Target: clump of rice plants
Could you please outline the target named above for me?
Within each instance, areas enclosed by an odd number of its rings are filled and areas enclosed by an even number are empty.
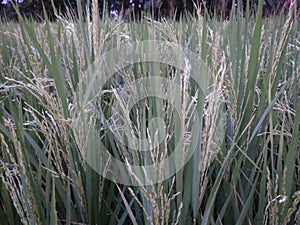
[[[262,0],[255,20],[238,14],[232,14],[230,21],[223,21],[202,17],[199,11],[197,17],[178,21],[170,20],[155,21],[150,18],[144,18],[136,24],[96,17],[97,8],[92,9],[93,17],[79,15],[78,19],[72,20],[60,17],[53,23],[46,20],[43,24],[21,19],[19,23],[0,23],[0,30],[0,190],[0,206],[1,224],[274,224],[299,223],[300,196],[299,191],[300,133],[300,26],[294,15],[295,3],[291,5],[288,15],[262,20]],[[102,171],[101,175],[87,160],[86,149],[95,147],[89,137],[97,137],[108,153],[126,166],[121,170],[113,168],[110,160],[95,159]],[[187,56],[188,49],[195,54],[193,60],[199,64],[204,63],[211,75],[207,81],[207,89],[201,91],[193,79],[196,73],[191,66],[193,62]],[[142,169],[138,173],[131,165],[155,165],[172,154],[177,148],[179,153],[168,167],[177,172],[164,180],[164,167],[157,166],[153,175]],[[137,53],[149,58],[153,55],[162,61],[154,61],[130,63],[130,58]],[[174,51],[167,51],[172,46],[180,46],[176,58],[182,67],[176,68],[173,61],[163,62]],[[135,185],[125,184],[107,178],[117,171],[123,179],[131,180]],[[95,90],[92,86],[109,75],[100,93],[89,99]],[[94,71],[102,67],[107,69],[114,68],[113,73],[94,77]],[[196,138],[193,132],[196,114],[202,115],[196,127],[199,131]],[[140,178],[150,179],[151,175],[160,181],[145,185]],[[128,66],[116,68],[114,62],[117,57]],[[141,80],[150,76],[159,77],[148,85]],[[147,145],[152,151],[136,151],[131,148],[136,147],[140,150]],[[159,98],[154,96],[140,97],[146,92],[163,96]],[[76,127],[74,118],[83,118],[83,123]],[[149,40],[163,43],[159,49],[156,45],[151,46]],[[187,160],[189,148],[195,141],[195,148]],[[127,51],[113,52],[121,46],[129,47]],[[225,116],[221,124],[217,112],[222,112]],[[223,127],[223,135],[217,136]],[[103,55],[108,56],[101,64]]]

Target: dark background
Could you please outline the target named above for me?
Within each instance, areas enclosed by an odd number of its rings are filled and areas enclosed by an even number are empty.
[[[228,19],[230,15],[231,10],[236,8],[239,5],[244,12],[248,1],[251,14],[255,14],[258,0],[98,0],[99,8],[99,13],[101,16],[105,12],[112,17],[117,18],[121,16],[125,18],[139,18],[144,12],[152,12],[156,18],[167,17],[174,17],[179,18],[184,15],[191,14],[195,11],[195,5],[201,6],[202,10],[212,16],[216,16],[222,19]],[[84,9],[91,5],[92,0],[11,0],[0,0],[1,2],[0,17],[4,20],[17,20],[18,16],[13,5],[18,6],[21,15],[27,18],[42,21],[45,15],[43,9],[44,8],[47,13],[47,15],[51,20],[55,20],[55,10],[53,10],[53,6],[61,13],[64,15],[72,15],[76,17],[78,14],[78,3],[80,2]],[[265,17],[287,11],[292,0],[264,0],[264,15]],[[297,0],[298,6],[298,16],[300,19],[300,1]]]

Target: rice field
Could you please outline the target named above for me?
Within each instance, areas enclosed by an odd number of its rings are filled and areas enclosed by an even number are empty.
[[[61,17],[54,23],[47,21],[40,23],[24,20],[17,23],[0,23],[0,215],[0,224],[81,224],[148,224],[300,224],[300,25],[295,14],[295,3],[291,6],[288,14],[262,20],[262,0],[256,18],[238,13],[232,15],[230,20],[224,21],[203,16],[198,11],[197,16],[178,20],[153,20],[147,16],[137,23],[98,17],[96,7],[91,11],[92,17],[80,15],[78,19],[73,20]]]

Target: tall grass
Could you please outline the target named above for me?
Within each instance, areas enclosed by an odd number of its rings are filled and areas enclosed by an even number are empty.
[[[80,15],[78,20],[69,20],[59,17],[57,22],[34,23],[23,19],[18,23],[0,23],[0,30],[0,144],[0,208],[1,224],[288,224],[300,223],[299,216],[300,205],[299,178],[300,74],[300,25],[294,18],[292,4],[289,15],[266,20],[262,20],[262,0],[255,20],[236,14],[228,21],[199,17],[176,21],[156,21],[146,18],[136,24],[95,17],[97,10],[92,10],[94,19]],[[88,68],[103,54],[117,46],[143,40],[168,41],[187,47],[198,54],[198,58],[206,63],[213,75],[206,98],[198,101],[198,107],[203,107],[203,120],[201,138],[194,153],[183,169],[168,179],[154,185],[142,186],[127,186],[104,179],[86,163],[83,153],[82,136],[72,128],[74,108],[80,104],[79,87],[86,78]],[[167,78],[173,77],[185,88],[179,76],[189,76],[189,70],[175,71],[169,66],[152,63],[139,63],[120,71],[105,87],[105,93],[95,106],[102,108],[96,114],[106,121],[87,124],[87,126],[100,126],[102,143],[116,158],[137,164],[154,162],[155,158],[151,155],[140,156],[124,149],[115,139],[123,135],[125,127],[120,127],[112,112],[116,104],[122,105],[132,96],[139,95],[139,85],[128,91],[118,92],[117,88],[150,73]],[[157,143],[159,137],[147,135],[150,117],[161,117],[170,130],[187,125],[173,118],[174,106],[156,98],[150,98],[140,102],[136,111],[126,112],[126,106],[120,109],[125,114],[130,115],[122,125],[132,126],[151,146]],[[157,154],[173,151],[176,145],[182,145],[183,150],[188,147],[186,137],[183,132],[181,143],[170,132],[170,137],[163,139],[166,145],[160,145]],[[225,138],[215,145],[213,136],[218,129],[215,111],[226,111],[226,123]],[[180,93],[168,93],[172,103],[184,97],[183,88]],[[188,107],[193,100],[188,99],[181,112],[188,121]],[[156,121],[153,126],[158,135],[161,131],[160,123]],[[110,131],[108,123],[114,123],[116,129]],[[124,172],[124,176],[134,176],[129,170]]]

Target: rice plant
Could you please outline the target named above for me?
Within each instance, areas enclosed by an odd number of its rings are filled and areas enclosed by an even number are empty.
[[[220,21],[215,18],[202,17],[200,10],[197,17],[177,21],[173,20],[156,21],[146,17],[135,24],[98,16],[96,3],[91,11],[93,17],[80,14],[78,19],[59,17],[55,23],[48,22],[37,23],[20,18],[20,23],[0,23],[0,149],[0,206],[1,224],[204,224],[299,224],[300,196],[299,191],[300,133],[300,26],[294,15],[296,1],[290,6],[289,15],[262,20],[262,1],[260,1],[256,18],[233,13],[229,21]],[[181,46],[180,55],[174,56],[180,64],[180,68],[174,67],[171,61],[167,63],[139,61],[120,68],[114,68],[115,59],[128,60],[133,52],[152,53],[163,62],[168,46]],[[87,159],[86,149],[93,148],[95,136],[114,158],[126,165],[122,170],[111,166],[111,161],[91,157],[101,169],[102,175]],[[196,62],[205,63],[211,76],[207,83],[207,89],[201,91],[193,79],[193,70],[186,54],[188,49],[194,53]],[[155,165],[171,155],[176,149],[180,150],[168,166],[177,172],[164,180],[164,167],[157,166],[152,175],[142,169],[139,177],[131,165]],[[131,181],[136,185],[125,184],[106,178],[115,172],[123,179]],[[101,94],[89,99],[96,89],[88,87],[97,83],[104,79]],[[95,77],[97,66],[116,69],[113,74],[105,74],[102,69]],[[199,131],[196,138],[191,129],[195,124],[195,115],[202,115],[196,125]],[[145,45],[151,39],[163,44],[160,48]],[[159,77],[148,85],[141,80],[151,75]],[[139,178],[149,179],[153,175],[160,181],[146,184]],[[129,51],[113,52],[121,46],[130,46]],[[144,93],[155,93],[165,97],[148,96],[141,98]],[[188,155],[189,149],[195,139],[194,154]],[[220,123],[217,112],[222,112],[226,119]],[[152,151],[132,151],[133,147],[140,149],[149,147]],[[74,126],[75,118],[82,118],[81,123]],[[224,127],[224,136],[215,135]],[[103,55],[110,56],[102,63]]]

